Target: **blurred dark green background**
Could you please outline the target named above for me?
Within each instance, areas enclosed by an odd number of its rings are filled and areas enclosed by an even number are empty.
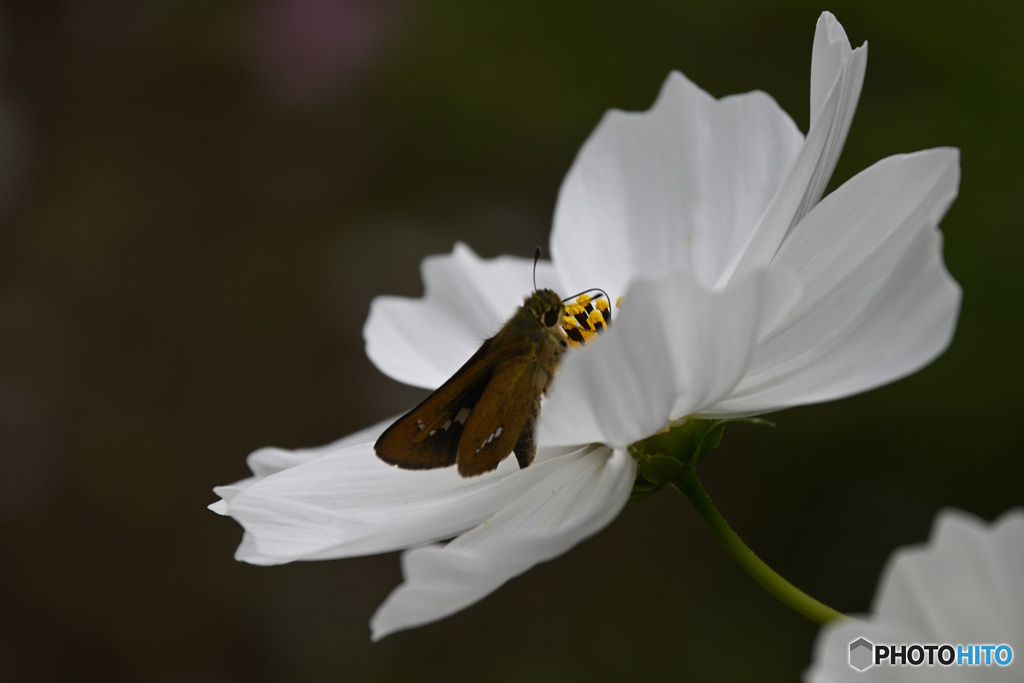
[[[556,191],[577,150],[607,108],[645,109],[670,69],[679,69],[715,96],[763,88],[807,130],[811,41],[819,11],[834,10],[855,45],[870,40],[867,79],[837,181],[890,154],[949,144],[963,148],[961,196],[944,222],[947,264],[966,292],[952,349],[921,374],[861,397],[778,413],[776,430],[736,427],[703,469],[706,485],[736,529],[783,575],[845,612],[866,610],[885,559],[896,546],[924,540],[937,509],[956,505],[988,519],[1024,500],[1022,256],[1024,252],[1024,70],[1019,48],[1024,6],[1017,0],[878,2],[634,2],[299,0],[209,2],[205,0],[37,0],[0,6],[0,681],[234,682],[408,680],[441,677],[451,681],[794,680],[808,664],[816,628],[765,594],[726,557],[683,499],[669,492],[627,509],[610,528],[568,554],[513,581],[485,601],[443,622],[370,644],[367,619],[400,578],[398,555],[257,569],[232,560],[241,529],[207,510],[214,486],[244,477],[246,454],[259,447],[319,445],[407,408],[423,394],[379,375],[363,354],[361,327],[375,294],[420,295],[419,262],[462,239],[483,255],[528,254],[546,242]]]

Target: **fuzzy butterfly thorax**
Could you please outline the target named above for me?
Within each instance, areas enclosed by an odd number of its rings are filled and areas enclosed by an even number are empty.
[[[421,403],[385,430],[375,444],[376,454],[385,462],[407,469],[431,469],[457,465],[459,474],[464,477],[476,476],[495,469],[513,451],[521,468],[533,462],[536,451],[534,432],[542,397],[550,385],[561,356],[569,346],[577,346],[605,328],[611,319],[610,307],[606,299],[594,300],[584,294],[566,307],[558,295],[550,289],[540,289],[532,293],[494,336],[484,342],[476,353],[448,380]]]

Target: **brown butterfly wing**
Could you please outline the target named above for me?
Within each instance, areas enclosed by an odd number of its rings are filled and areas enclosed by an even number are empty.
[[[532,447],[532,432],[539,406],[540,392],[535,384],[537,371],[533,362],[517,359],[498,364],[487,390],[481,395],[465,426],[458,449],[457,461],[459,474],[464,477],[476,476],[495,469],[515,448],[525,430],[530,430],[529,441]],[[518,454],[520,464],[525,467],[533,458],[533,451],[529,453]]]
[[[374,445],[378,456],[387,463],[408,469],[429,469],[447,467],[456,464],[458,448],[468,418],[491,382],[494,364],[478,362],[488,354],[493,338],[485,341],[478,351],[447,381],[419,404],[385,430]]]
[[[420,404],[389,427],[376,442],[375,449],[381,460],[408,469],[426,469],[446,467],[458,463],[458,471],[463,477],[474,476],[493,470],[515,449],[521,468],[529,465],[534,455],[533,427],[539,410],[541,394],[546,390],[558,359],[565,347],[564,339],[550,326],[542,327],[536,313],[527,310],[524,304],[495,336],[490,339],[446,382]],[[543,290],[548,294],[558,300],[555,293]]]

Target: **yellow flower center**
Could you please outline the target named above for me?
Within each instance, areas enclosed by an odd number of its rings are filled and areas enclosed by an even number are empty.
[[[594,298],[586,294],[582,294],[573,301],[565,305],[565,313],[562,320],[561,327],[571,347],[580,347],[605,330],[612,323],[612,308],[610,302],[603,297]]]

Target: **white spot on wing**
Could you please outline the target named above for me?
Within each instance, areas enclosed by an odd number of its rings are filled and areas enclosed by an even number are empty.
[[[462,407],[457,414],[455,418],[455,421],[461,424],[465,424],[472,410],[466,407]]]
[[[503,427],[499,426],[496,431],[490,434],[481,445],[481,446],[476,449],[476,453],[479,453],[483,448],[489,444],[501,434]]]

